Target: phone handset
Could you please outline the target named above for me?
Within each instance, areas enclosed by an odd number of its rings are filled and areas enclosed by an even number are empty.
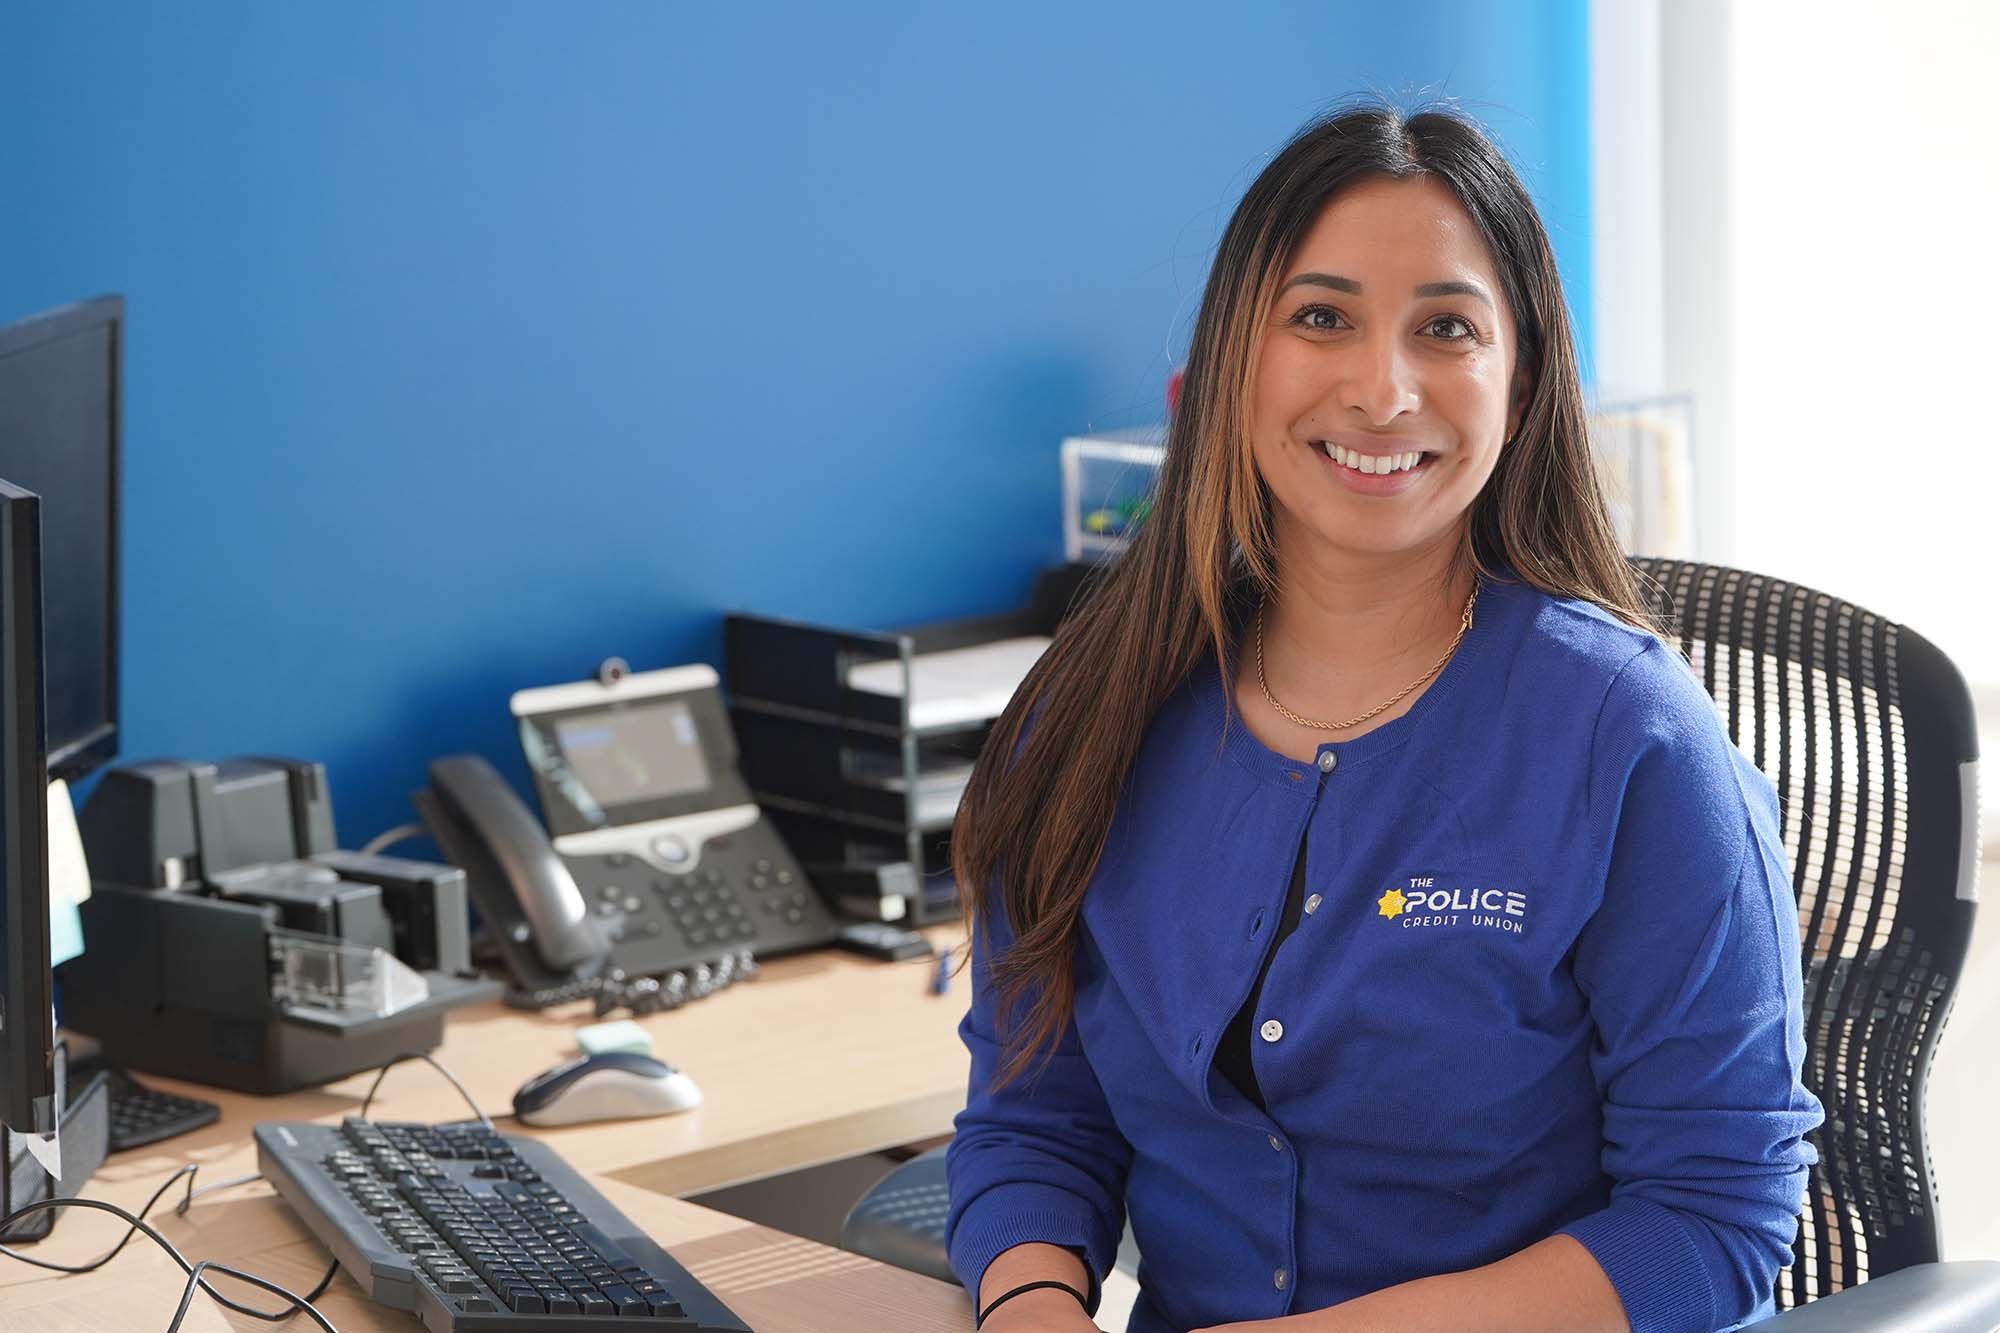
[[[466,871],[483,916],[502,916],[501,933],[529,936],[535,953],[550,971],[566,973],[607,956],[611,944],[590,916],[583,895],[540,824],[493,767],[479,756],[461,755],[437,759],[428,766],[432,792],[452,823],[467,832],[487,857],[457,857],[464,848],[445,849]],[[485,875],[475,873],[469,860],[489,859]],[[481,886],[479,880],[495,876],[502,882]],[[526,926],[508,933],[505,921]]]

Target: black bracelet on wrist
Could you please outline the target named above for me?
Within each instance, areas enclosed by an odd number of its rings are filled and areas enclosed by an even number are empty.
[[[1039,1280],[1020,1285],[998,1296],[976,1315],[975,1329],[982,1325],[987,1317],[998,1307],[1010,1299],[1029,1291],[1042,1288],[1059,1288],[1068,1292],[1078,1300],[1080,1306],[1087,1309],[1088,1303],[1086,1296],[1067,1283],[1056,1280]]]

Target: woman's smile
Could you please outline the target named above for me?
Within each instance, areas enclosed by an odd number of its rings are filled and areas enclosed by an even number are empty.
[[[1382,452],[1350,448],[1337,441],[1316,441],[1310,446],[1341,485],[1358,494],[1373,496],[1397,495],[1414,487],[1420,478],[1429,472],[1438,457],[1437,453],[1413,448]]]

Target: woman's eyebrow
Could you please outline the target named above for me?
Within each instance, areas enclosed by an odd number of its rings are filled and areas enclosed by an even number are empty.
[[[1362,286],[1358,281],[1348,278],[1316,272],[1305,272],[1288,279],[1279,290],[1279,295],[1295,286],[1306,284],[1321,286],[1355,295],[1361,294]],[[1486,303],[1490,309],[1493,305],[1490,297],[1477,284],[1461,281],[1446,281],[1419,285],[1412,294],[1418,298],[1452,295],[1467,295]]]

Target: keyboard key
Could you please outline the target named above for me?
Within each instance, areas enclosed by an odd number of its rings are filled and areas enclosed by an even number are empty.
[[[585,1222],[571,1227],[572,1234],[580,1241],[588,1245],[612,1267],[632,1264],[632,1258],[616,1242],[594,1225]]]

